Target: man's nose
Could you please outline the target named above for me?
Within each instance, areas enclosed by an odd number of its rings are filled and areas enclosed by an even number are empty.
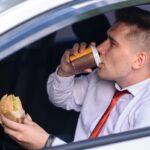
[[[107,50],[107,41],[104,41],[104,42],[98,45],[97,48],[98,51],[100,55],[105,54],[105,53]]]

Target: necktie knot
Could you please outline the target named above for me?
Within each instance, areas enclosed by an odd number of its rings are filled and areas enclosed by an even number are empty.
[[[117,90],[114,95],[113,97],[120,97],[124,95],[125,94],[129,94],[129,91],[127,90],[119,91]]]

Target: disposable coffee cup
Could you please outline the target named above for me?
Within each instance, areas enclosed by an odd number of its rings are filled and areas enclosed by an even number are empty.
[[[101,61],[100,57],[96,48],[97,47],[91,46],[90,47],[85,49],[82,53],[77,53],[79,54],[70,56],[70,60],[76,74],[79,73],[83,72],[84,69],[91,68],[98,66],[99,66],[99,64]]]

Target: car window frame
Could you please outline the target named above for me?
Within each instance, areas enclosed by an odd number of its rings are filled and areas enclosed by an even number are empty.
[[[39,15],[28,20],[7,32],[1,35],[0,40],[0,60],[1,60],[17,51],[26,46],[56,31],[72,24],[91,17],[110,11],[119,9],[123,7],[126,7],[136,5],[145,4],[148,2],[134,1],[128,0],[130,1],[123,0],[120,2],[108,3],[103,3],[103,1],[97,1],[96,3],[92,3],[88,5],[82,5],[82,8],[81,6],[81,2],[82,4],[83,0],[76,0],[61,6],[45,12]],[[46,20],[44,19],[47,18]]]
[[[130,142],[130,141],[142,139],[143,141],[143,138],[149,138],[149,142],[150,140],[150,127],[144,127],[146,128],[141,128],[128,131],[120,133],[108,135],[106,136],[100,137],[93,139],[89,139],[81,141],[74,142],[67,144],[56,146],[49,148],[44,148],[43,150],[75,150],[91,149],[93,150],[98,149],[102,149],[106,148],[107,150],[112,150],[111,147],[114,144],[118,144],[126,142]],[[107,148],[108,146],[108,149]]]
[[[43,13],[21,24],[1,35],[0,42],[0,60],[2,60],[15,52],[28,45],[54,32],[67,26],[80,21],[106,12],[119,9],[123,7],[125,7],[143,4],[149,4],[150,2],[146,1],[142,2],[140,0],[138,1],[133,1],[131,4],[131,1],[127,1],[121,2],[116,5],[115,4],[111,4],[108,6],[102,5],[104,6],[100,6],[100,2],[98,2],[96,6],[96,4],[92,4],[84,7],[82,7],[77,10],[71,10],[75,3],[76,4],[80,4],[78,3],[83,1],[81,0],[80,1],[72,2],[62,6]],[[76,150],[80,149],[89,148],[95,146],[104,146],[107,144],[113,144],[113,143],[125,141],[144,137],[150,136],[150,128],[142,128],[144,129],[139,129],[135,131],[130,131],[123,133],[119,133],[115,135],[111,135],[104,137],[99,138],[92,140],[87,140],[79,142],[71,143],[64,145],[50,148],[52,149],[50,150],[62,150],[60,149],[67,150],[71,150],[71,146],[72,147]],[[37,24],[32,28],[34,29],[30,28],[33,24]],[[66,16],[65,20],[63,20],[63,16]],[[45,21],[44,19],[45,17],[49,18]],[[53,24],[50,22],[54,20]],[[51,17],[50,14],[54,14]],[[73,15],[72,17],[70,16]],[[49,149],[44,149],[47,150]]]

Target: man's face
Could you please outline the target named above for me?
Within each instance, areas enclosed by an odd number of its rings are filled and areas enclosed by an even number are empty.
[[[99,52],[101,57],[102,63],[100,63],[98,71],[98,74],[101,78],[109,80],[113,80],[117,82],[119,82],[122,80],[126,80],[130,75],[132,72],[132,65],[134,60],[135,54],[135,42],[133,45],[133,42],[128,39],[126,35],[131,31],[130,27],[123,23],[116,23],[108,32],[108,37],[106,41],[105,41],[101,44],[97,46],[97,48]]]

